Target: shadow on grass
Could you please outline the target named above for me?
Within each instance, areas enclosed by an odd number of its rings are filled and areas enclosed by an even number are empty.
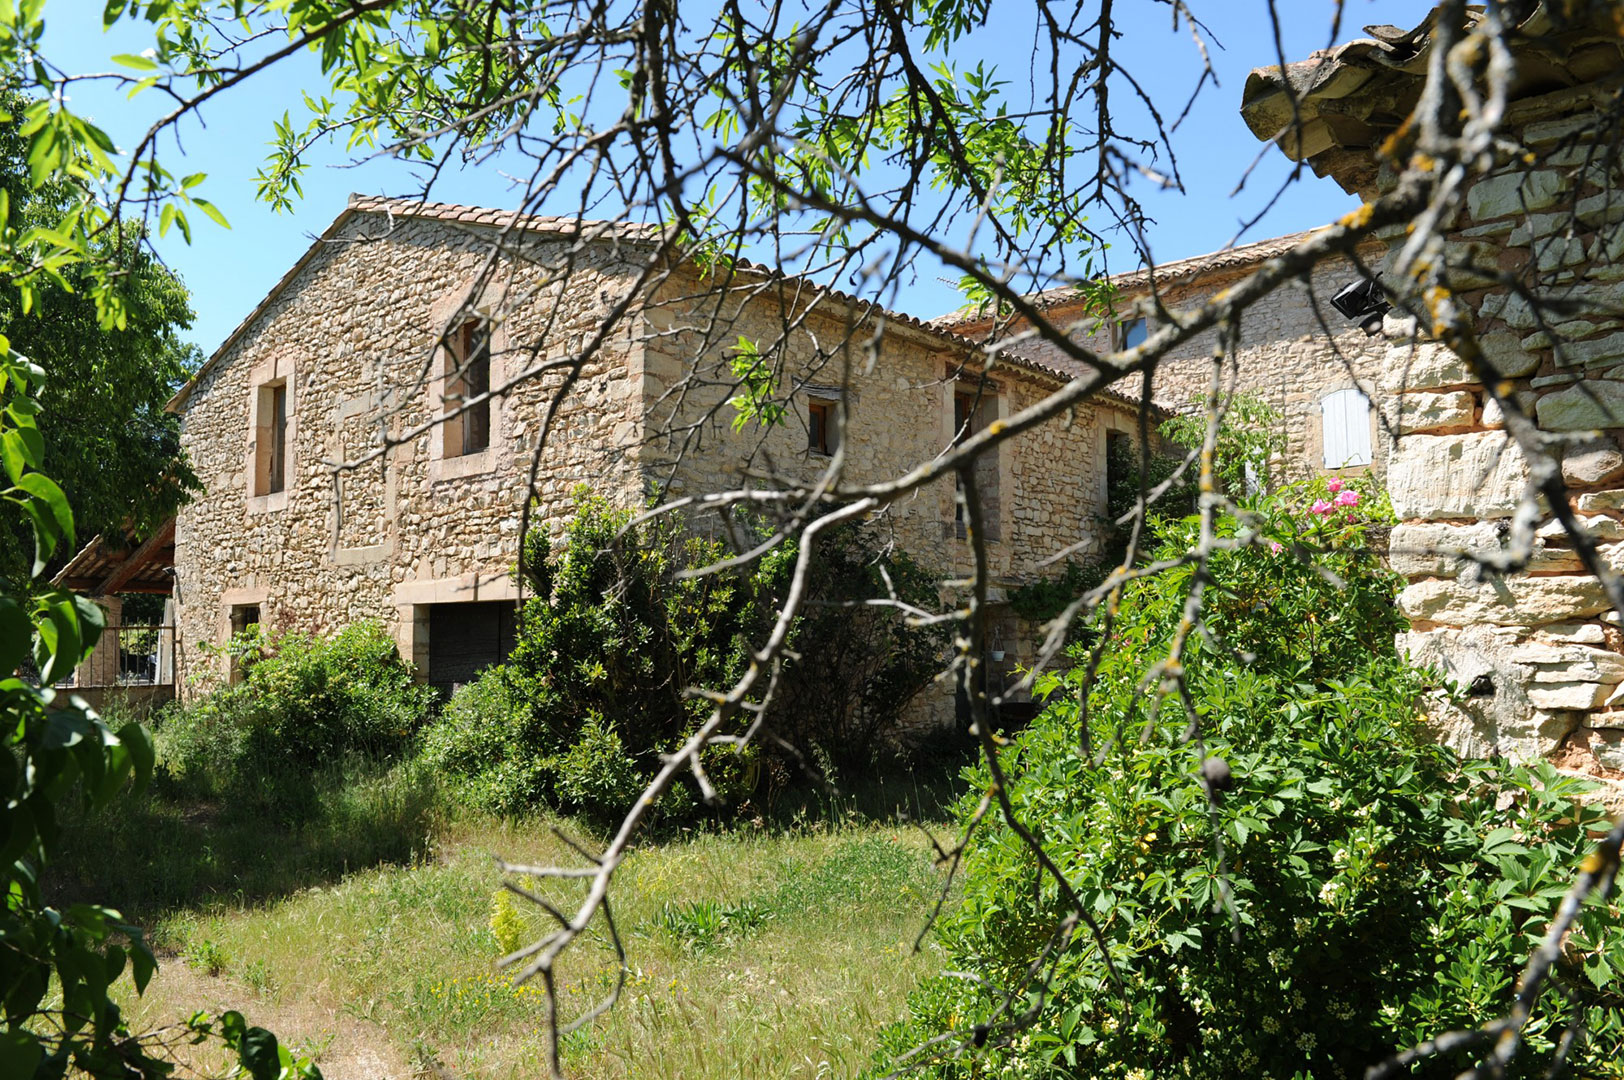
[[[187,790],[161,775],[144,795],[124,797],[102,812],[87,813],[69,799],[61,815],[63,856],[47,869],[45,885],[55,903],[96,902],[111,904],[140,921],[176,908],[262,901],[335,880],[354,870],[380,864],[408,864],[425,858],[444,823],[443,805],[435,778],[416,764],[352,760],[314,774],[262,778],[233,792],[204,794]]]

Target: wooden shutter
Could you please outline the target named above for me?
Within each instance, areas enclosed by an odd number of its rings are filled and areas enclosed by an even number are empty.
[[[1324,468],[1333,469],[1370,465],[1373,459],[1370,434],[1370,403],[1368,398],[1355,387],[1332,392],[1321,400]]]

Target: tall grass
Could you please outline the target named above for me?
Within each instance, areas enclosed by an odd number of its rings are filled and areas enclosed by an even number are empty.
[[[616,916],[630,950],[628,982],[618,1007],[567,1040],[564,1054],[569,1075],[587,1077],[812,1077],[852,1075],[870,1058],[875,1032],[902,1014],[907,992],[936,967],[935,954],[910,949],[939,885],[921,833],[893,826],[856,825],[786,834],[763,831],[700,834],[634,851],[617,879]],[[160,925],[164,938],[196,964],[218,965],[226,977],[257,988],[268,1023],[283,1009],[308,1012],[313,1004],[361,1018],[402,1057],[437,1061],[457,1076],[532,1077],[544,1071],[545,1005],[537,989],[513,986],[493,966],[501,950],[490,926],[497,877],[490,852],[517,859],[570,859],[570,853],[549,831],[554,822],[463,821],[452,825],[434,862],[374,869],[258,907],[177,914]],[[612,984],[618,965],[601,929],[567,960],[560,985],[566,1019],[581,1013]],[[694,948],[691,921],[671,916],[709,904],[753,914]],[[133,1016],[157,1023],[188,1003],[170,999],[162,970]],[[545,929],[539,910],[521,904],[519,916],[532,936]],[[321,1032],[290,1030],[293,1040],[319,1041]],[[570,890],[554,889],[549,898],[567,902]]]

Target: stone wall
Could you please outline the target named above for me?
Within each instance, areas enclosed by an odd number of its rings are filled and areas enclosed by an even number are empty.
[[[1398,602],[1413,626],[1400,642],[1413,658],[1443,667],[1470,694],[1464,707],[1440,706],[1432,716],[1443,740],[1468,753],[1552,758],[1567,767],[1613,778],[1624,777],[1624,639],[1599,583],[1585,573],[1547,506],[1526,571],[1502,578],[1483,576],[1461,553],[1498,552],[1507,542],[1511,517],[1527,489],[1529,466],[1504,433],[1499,411],[1462,359],[1419,332],[1413,320],[1388,319],[1383,383],[1398,399],[1406,423],[1389,468],[1389,490],[1402,523],[1391,533],[1392,566],[1411,581]],[[1476,181],[1451,232],[1446,257],[1462,297],[1478,315],[1479,341],[1509,392],[1544,431],[1567,440],[1557,447],[1573,507],[1613,568],[1624,567],[1624,334],[1623,200],[1614,174],[1592,162],[1617,135],[1583,88],[1527,99],[1513,106],[1507,120],[1537,165],[1518,164]],[[1491,285],[1493,272],[1510,273],[1539,305],[1506,288]]]
[[[678,495],[740,487],[811,486],[831,461],[808,447],[809,403],[844,400],[848,412],[842,483],[855,486],[895,479],[950,446],[954,437],[954,394],[981,390],[975,349],[938,332],[891,319],[878,337],[873,320],[852,321],[850,309],[823,296],[808,306],[790,281],[777,286],[747,280],[722,304],[708,284],[684,276],[670,280],[645,310],[649,438],[642,456],[650,478]],[[977,477],[989,518],[986,533],[996,602],[1013,586],[1057,572],[1043,561],[1068,548],[1080,560],[1100,553],[1105,539],[1105,432],[1133,428],[1133,411],[1123,404],[1101,403],[1078,408],[1002,446],[984,463]],[[897,544],[944,580],[965,575],[971,567],[971,547],[956,520],[954,481],[944,478],[889,506],[873,520],[889,529]],[[729,360],[740,335],[755,343],[789,398],[789,410],[781,422],[768,428],[753,422],[733,431],[735,385]],[[1011,415],[1037,402],[1062,383],[1058,377],[1005,364],[994,371],[984,391],[982,424]],[[1036,654],[1032,630],[999,606],[993,622],[991,676],[1008,680]],[[952,717],[952,686],[941,684],[908,720],[912,728],[941,725]]]
[[[206,491],[178,516],[176,599],[191,693],[229,675],[227,661],[196,646],[221,644],[249,608],[268,629],[325,633],[362,618],[389,624],[404,654],[425,669],[430,604],[511,599],[522,503],[542,416],[565,376],[562,369],[527,380],[493,401],[489,450],[457,456],[438,417],[448,388],[439,336],[470,292],[497,235],[489,223],[352,210],[337,223],[182,395],[183,441]],[[847,398],[846,481],[860,484],[892,478],[938,454],[953,438],[953,393],[979,383],[962,374],[974,348],[910,320],[891,320],[873,356],[874,328],[846,298],[824,293],[813,305],[745,278],[731,296],[679,272],[629,314],[563,401],[538,469],[539,523],[558,525],[572,510],[574,489],[585,483],[620,505],[637,505],[655,486],[676,493],[814,481],[828,459],[808,450],[807,401]],[[1039,563],[1067,546],[1087,557],[1102,544],[1105,431],[1134,427],[1128,406],[1082,407],[1005,446],[982,471],[997,521],[988,531],[997,591],[1047,572]],[[544,233],[524,238],[524,258],[503,262],[478,306],[494,325],[491,385],[495,389],[533,367],[575,353],[632,287],[634,250],[605,241],[583,244]],[[969,547],[955,523],[952,480],[942,480],[880,514],[898,544],[946,580],[969,568]],[[741,335],[756,341],[778,369],[790,409],[780,424],[733,429],[731,350]],[[272,438],[259,395],[284,380],[288,391],[286,491],[257,495],[256,441]],[[1055,376],[1007,366],[994,372],[983,422],[1019,411],[1061,383]],[[1032,655],[1030,636],[1003,613],[995,627],[996,674],[1009,675]],[[952,716],[952,687],[942,683],[919,705],[913,722],[927,728]],[[401,444],[335,479],[331,466],[380,448],[384,431]],[[554,280],[568,263],[568,286]]]
[[[1324,471],[1321,401],[1335,391],[1357,387],[1371,400],[1370,431],[1374,470],[1382,472],[1391,446],[1393,417],[1379,382],[1385,342],[1364,332],[1331,307],[1328,297],[1362,275],[1351,261],[1334,258],[1317,267],[1308,283],[1296,282],[1273,292],[1248,309],[1241,325],[1240,343],[1225,374],[1225,385],[1262,400],[1283,414],[1287,446],[1282,466],[1288,476]],[[1151,331],[1156,328],[1156,304],[1171,309],[1191,309],[1255,270],[1266,259],[1298,238],[1287,237],[1157,267],[1154,295],[1148,274],[1142,271],[1116,276],[1118,320],[1126,321],[1143,314]],[[1172,411],[1189,411],[1208,394],[1216,333],[1209,331],[1172,350],[1157,367],[1152,390],[1155,402]],[[1091,318],[1081,304],[1058,302],[1047,305],[1046,314],[1060,326],[1097,327],[1083,338],[1090,348],[1103,353],[1113,349],[1112,323]],[[986,333],[985,321],[968,321],[958,325],[966,334]],[[1136,375],[1119,388],[1136,394],[1142,385]],[[1037,353],[1058,364],[1058,352],[1045,346]],[[1385,250],[1378,244],[1364,253],[1373,261]],[[1361,467],[1336,470],[1346,476],[1366,471]]]
[[[442,406],[440,331],[468,294],[490,251],[494,230],[451,222],[356,212],[341,219],[294,274],[210,364],[184,402],[183,444],[206,490],[178,515],[176,585],[180,631],[190,669],[178,673],[182,686],[207,687],[226,674],[225,662],[195,647],[228,638],[232,608],[253,605],[267,628],[327,633],[358,619],[380,619],[393,628],[404,654],[423,663],[422,606],[445,601],[512,598],[522,500],[541,417],[562,372],[534,379],[493,403],[491,446],[485,453],[447,458],[435,418]],[[567,240],[533,239],[523,261],[503,263],[486,302],[496,325],[492,386],[594,334],[629,277],[606,244],[571,254]],[[558,415],[538,483],[543,517],[567,513],[575,485],[588,483],[624,502],[641,497],[642,477],[634,455],[643,396],[639,351],[623,333],[588,366]],[[274,378],[286,378],[289,396],[287,486],[278,496],[250,493],[254,387]],[[335,480],[330,464],[379,446],[384,428],[403,444]],[[575,263],[567,291],[551,280],[552,270],[568,255]],[[539,339],[548,346],[534,355],[515,345]]]

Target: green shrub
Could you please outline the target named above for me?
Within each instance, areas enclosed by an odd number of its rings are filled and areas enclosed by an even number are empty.
[[[1088,690],[1093,756],[1081,751],[1078,670],[1043,680],[1051,704],[1002,756],[1012,801],[1100,925],[1111,967],[1086,927],[1043,960],[1068,905],[1012,831],[989,817],[967,850],[962,904],[939,927],[948,967],[975,977],[934,979],[914,995],[910,1020],[888,1031],[879,1063],[889,1068],[905,1050],[945,1032],[957,1049],[925,1070],[933,1076],[1354,1077],[1395,1050],[1452,1029],[1477,1026],[1508,1011],[1518,976],[1604,816],[1574,803],[1588,785],[1551,769],[1459,760],[1418,733],[1415,704],[1430,682],[1393,653],[1395,580],[1367,550],[1367,527],[1383,510],[1366,488],[1338,504],[1322,480],[1258,500],[1250,542],[1215,554],[1208,608],[1215,643],[1194,634],[1185,662],[1202,738],[1186,739],[1187,718],[1174,697],[1152,718],[1140,682],[1180,626],[1189,570],[1139,581],[1127,593],[1098,683]],[[1621,1075],[1620,974],[1624,949],[1603,931],[1619,912],[1600,900],[1586,908],[1534,1023],[1518,1075],[1538,1075],[1571,1015],[1582,1012],[1588,1033],[1574,1052],[1578,1075]],[[1199,775],[1205,754],[1227,761],[1235,786],[1211,803]],[[1459,1053],[1420,1068],[1416,1075],[1452,1076],[1472,1061]],[[1187,551],[1192,523],[1173,525],[1159,558]],[[959,815],[966,820],[991,779],[978,765]],[[1292,555],[1292,545],[1323,547],[1319,571]],[[1038,1021],[1025,1029],[1008,1021],[1032,1004]],[[1050,995],[1036,998],[1032,970],[1050,978]],[[1239,522],[1225,523],[1225,537],[1247,542]],[[1000,988],[1014,988],[1013,1007],[1002,1012]]]
[[[774,618],[798,552],[791,544],[778,548],[748,568],[684,578],[680,571],[711,565],[731,553],[720,541],[691,535],[675,520],[631,525],[631,516],[584,492],[557,548],[539,530],[526,541],[525,568],[532,597],[523,609],[516,647],[506,663],[458,691],[425,735],[425,756],[437,769],[460,780],[459,798],[504,813],[547,803],[607,820],[618,816],[711,710],[708,701],[687,695],[691,687],[727,687],[739,677]],[[915,601],[934,588],[916,567],[898,556],[873,554],[879,546],[858,529],[820,550],[817,590],[807,614],[793,630],[792,651],[770,723],[790,744],[829,760],[870,760],[903,706],[928,680],[935,662],[936,638],[904,629],[891,612],[840,606],[880,594],[886,573]],[[758,749],[707,748],[704,759],[708,777],[726,803],[737,803],[755,784]],[[697,789],[687,776],[661,801],[662,814],[679,817],[698,808]]]
[[[589,719],[573,742],[549,762],[556,779],[556,790],[560,801],[568,805],[589,809],[600,808],[609,816],[620,813],[630,806],[646,785],[646,781],[636,767],[617,733],[596,717]]]
[[[389,760],[405,753],[433,705],[433,691],[414,682],[409,667],[398,658],[393,641],[377,622],[360,622],[325,640],[293,632],[269,640],[259,658],[246,663],[246,679],[160,717],[157,740],[169,780],[196,794],[229,795],[256,803],[270,801],[292,811],[308,797],[307,773],[350,756]]]
[[[533,744],[529,708],[514,695],[508,673],[501,666],[484,669],[474,680],[458,687],[422,735],[423,762],[441,775],[458,778],[449,788],[452,796],[471,806],[499,813],[515,813],[537,805],[551,795],[551,775],[545,751]]]

